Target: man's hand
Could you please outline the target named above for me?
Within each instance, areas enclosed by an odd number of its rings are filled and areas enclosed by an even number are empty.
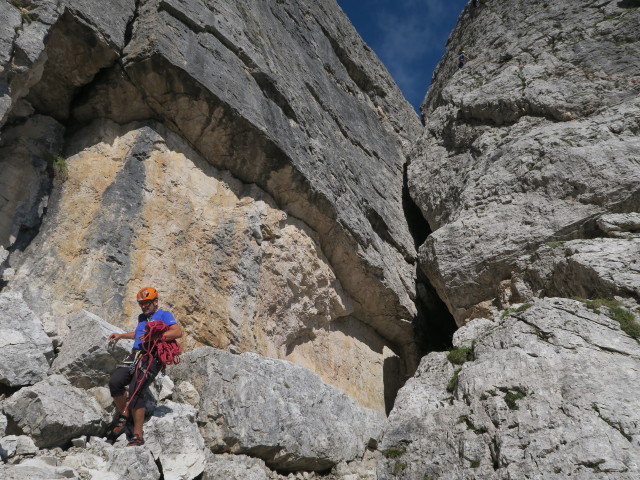
[[[114,333],[113,333],[109,335],[108,340],[109,343],[113,343],[122,338],[122,334]]]

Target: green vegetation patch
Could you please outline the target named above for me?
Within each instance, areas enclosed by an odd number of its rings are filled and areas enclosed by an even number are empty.
[[[516,313],[525,311],[534,305],[531,303],[525,303],[516,308],[510,308],[503,311],[501,315],[501,319],[512,313]]]
[[[406,447],[402,445],[398,445],[400,446],[388,448],[381,453],[387,458],[390,459],[395,459],[400,457],[406,453]]]
[[[476,359],[473,351],[473,347],[464,347],[462,348],[457,348],[450,351],[447,356],[448,361],[456,365],[461,365],[468,361],[472,361]]]
[[[470,466],[472,468],[478,468],[480,465],[480,460],[478,459],[471,461]]]
[[[406,469],[407,465],[406,463],[402,462],[396,462],[394,465],[393,471],[394,475],[396,475]]]
[[[563,246],[566,243],[563,241],[553,241],[551,242],[547,242],[546,245],[551,248],[555,248]]]
[[[504,400],[510,410],[518,410],[519,406],[517,405],[517,401],[523,398],[527,395],[523,389],[519,387],[514,387],[514,388],[502,390],[505,392]]]
[[[574,300],[581,301],[590,309],[596,313],[603,313],[611,318],[619,323],[622,330],[637,341],[640,341],[640,325],[635,319],[635,315],[631,312],[623,307],[619,301],[607,299],[598,299],[590,300],[578,297],[573,297]],[[608,310],[604,312],[600,309],[604,307]]]
[[[467,415],[463,415],[458,418],[458,423],[465,423],[468,429],[474,432],[475,434],[480,435],[480,434],[487,433],[487,429],[484,427],[476,427],[470,418]]]
[[[50,173],[50,175],[64,182],[68,177],[68,168],[67,159],[60,155],[55,155],[51,153],[47,153],[44,157],[48,165],[48,169]]]
[[[20,10],[20,14],[24,22],[31,24],[33,20],[29,14],[29,13],[33,8],[30,2],[22,0],[10,0],[12,5]]]
[[[457,387],[458,383],[458,379],[459,373],[462,370],[459,368],[454,371],[454,372],[446,387],[446,391],[450,393],[453,393]]]

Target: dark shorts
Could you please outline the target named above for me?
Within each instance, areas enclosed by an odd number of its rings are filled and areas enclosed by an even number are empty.
[[[158,360],[147,355],[141,358],[136,369],[125,366],[121,366],[115,369],[110,378],[109,383],[110,392],[112,397],[116,397],[125,393],[127,384],[129,393],[133,398],[130,402],[129,407],[133,409],[144,408],[143,392],[155,378],[162,368],[162,364]]]

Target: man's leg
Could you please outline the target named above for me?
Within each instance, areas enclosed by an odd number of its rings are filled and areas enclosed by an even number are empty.
[[[132,409],[133,425],[134,423],[133,430],[133,435],[143,439],[143,426],[145,415],[145,408],[143,407],[141,408],[136,408]]]
[[[130,381],[132,376],[128,367],[118,367],[112,374],[109,383],[110,392],[118,414],[114,420],[109,435],[114,438],[116,438],[125,431],[127,423],[127,416],[128,412],[126,411],[127,395],[125,387]]]
[[[126,416],[129,414],[125,410],[126,405],[127,401],[127,395],[128,394],[124,393],[120,395],[115,397],[112,397],[114,403],[119,413],[124,416]]]
[[[151,357],[143,357],[133,378],[129,387],[129,395],[132,397],[130,401],[130,408],[134,425],[132,441],[128,445],[140,445],[134,441],[136,437],[141,440],[143,439],[143,426],[145,415],[145,408],[143,391],[155,378],[161,368],[161,364]]]

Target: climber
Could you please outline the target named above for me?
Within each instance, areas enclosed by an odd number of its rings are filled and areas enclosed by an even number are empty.
[[[162,359],[157,354],[157,349],[149,341],[149,326],[161,320],[164,333],[158,340],[162,342],[175,344],[174,340],[182,337],[182,330],[171,313],[158,308],[158,291],[152,287],[144,287],[137,294],[137,301],[142,311],[138,318],[138,324],[134,331],[120,334],[112,333],[107,340],[112,343],[120,339],[134,339],[132,352],[122,365],[118,365],[112,374],[109,383],[110,392],[119,414],[111,433],[112,438],[116,438],[125,431],[127,425],[132,418],[133,424],[133,435],[127,446],[138,446],[144,444],[143,433],[143,425],[145,414],[144,400],[141,394],[145,387],[149,385],[164,366]],[[128,398],[125,388],[129,384],[129,394]]]
[[[468,60],[468,56],[467,56],[465,51],[463,50],[461,50],[461,52],[458,58],[459,62],[458,63],[458,68],[460,69],[466,64]]]
[[[480,5],[479,0],[472,0],[472,6],[474,7],[478,7]]]

